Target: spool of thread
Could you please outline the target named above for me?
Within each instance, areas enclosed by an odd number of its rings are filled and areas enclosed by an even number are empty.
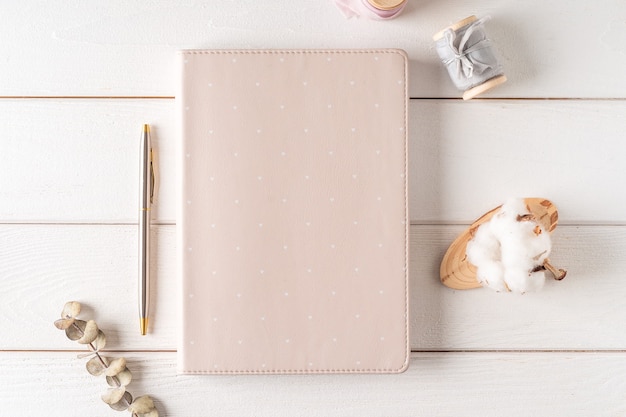
[[[507,81],[502,68],[495,55],[492,45],[485,32],[483,24],[489,17],[478,19],[473,15],[442,30],[433,36],[438,54],[447,70],[450,77],[455,85],[459,90],[464,91],[463,100],[471,99],[492,88]]]
[[[379,19],[391,19],[395,17],[401,13],[405,6],[408,0],[362,0],[364,5]]]
[[[339,8],[346,18],[357,17],[363,15],[372,19],[383,20],[391,19],[399,15],[405,7],[408,0],[335,0],[335,4]]]

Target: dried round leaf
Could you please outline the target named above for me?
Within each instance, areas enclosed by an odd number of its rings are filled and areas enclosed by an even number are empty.
[[[76,319],[73,324],[65,330],[67,337],[71,340],[76,341],[81,338],[86,327],[87,322]]]
[[[114,404],[120,401],[124,395],[125,391],[126,393],[125,387],[120,387],[116,388],[109,388],[106,392],[101,395],[102,400],[109,405]]]
[[[114,376],[118,374],[123,371],[126,367],[126,360],[124,357],[120,357],[115,359],[111,361],[108,367],[105,372],[106,377],[107,376]]]
[[[153,401],[150,397],[146,395],[138,398],[134,400],[132,404],[128,408],[128,410],[133,413],[141,414],[145,414],[151,412],[155,408]]]
[[[63,318],[74,318],[80,313],[81,309],[81,304],[78,302],[74,301],[70,301],[65,304],[61,314],[62,319]]]
[[[117,403],[113,404],[109,404],[111,408],[117,411],[125,411],[132,402],[133,400],[132,396],[129,392],[125,392],[122,398]]]
[[[106,376],[106,380],[107,384],[111,387],[118,387],[122,385],[119,381],[114,375],[114,377]]]
[[[98,330],[98,334],[96,338],[88,347],[90,350],[94,351],[98,351],[104,348],[106,344],[106,338],[104,332],[101,331],[103,330]]]
[[[91,352],[87,352],[79,354],[77,356],[78,359],[91,358],[96,356],[97,352],[93,351],[89,351]]]
[[[75,322],[75,318],[68,318],[64,319],[59,319],[54,322],[54,324],[57,328],[61,330],[65,330],[67,329]]]
[[[97,338],[99,330],[94,320],[89,320],[86,324],[83,334],[77,341],[78,343],[83,344],[88,344],[92,342]]]
[[[132,379],[132,375],[131,371],[127,368],[126,368],[115,376],[106,376],[106,380],[109,386],[113,387],[117,387],[121,385],[125,386],[129,385]]]
[[[88,372],[92,375],[97,376],[101,375],[105,370],[106,368],[98,357],[93,357],[93,358],[89,360],[86,364],[86,368]],[[106,364],[107,362],[106,358],[102,357],[103,362],[104,360]]]
[[[137,415],[140,417],[157,417],[159,416],[158,412],[159,411],[155,408],[150,411],[151,412],[140,414]]]

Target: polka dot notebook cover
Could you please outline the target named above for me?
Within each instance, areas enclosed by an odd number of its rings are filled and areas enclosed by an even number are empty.
[[[409,354],[408,320],[407,109],[407,54],[399,50],[214,50],[179,52],[181,90],[176,99],[180,117],[180,150],[178,239],[182,313],[178,355],[179,372],[188,374],[277,373],[394,373],[406,370]]]

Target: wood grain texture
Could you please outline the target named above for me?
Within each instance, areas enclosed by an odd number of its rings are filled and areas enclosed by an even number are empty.
[[[623,143],[623,133],[626,129],[626,101],[526,101],[504,100],[463,102],[446,100],[411,100],[409,111],[409,184],[410,216],[413,223],[468,223],[510,197],[545,197],[554,201],[561,215],[561,223],[626,223],[624,195],[613,191],[621,188],[626,174],[626,148]],[[152,123],[154,144],[158,154],[159,186],[154,216],[158,223],[175,222],[175,199],[176,133],[174,100],[38,100],[0,100],[0,138],[0,155],[4,156],[0,169],[0,222],[61,222],[128,223],[137,222],[139,137],[142,123]]]
[[[589,350],[600,349],[623,350],[624,346],[619,325],[615,326],[613,321],[626,323],[626,314],[622,301],[626,295],[623,279],[621,255],[626,251],[626,228],[606,226],[560,226],[553,232],[553,252],[550,258],[553,264],[568,271],[568,276],[562,281],[547,280],[542,292],[521,295],[496,293],[483,288],[458,292],[445,287],[436,279],[440,262],[447,247],[466,226],[413,226],[411,237],[411,314],[412,346],[414,350],[535,350]]]
[[[626,327],[626,311],[622,308],[626,290],[623,284],[623,271],[626,265],[626,227],[594,226],[559,226],[554,233],[553,263],[568,270],[568,277],[561,282],[549,281],[541,293],[521,295],[496,293],[488,289],[456,291],[443,286],[439,280],[439,264],[447,247],[465,226],[413,225],[410,236],[410,334],[412,350],[567,350],[593,349],[626,350],[626,334],[619,330]],[[84,304],[84,318],[93,318],[107,333],[110,346],[118,346],[126,350],[173,350],[177,346],[178,286],[175,271],[175,226],[154,226],[152,268],[154,275],[153,307],[149,337],[139,336],[136,290],[137,280],[136,225],[1,225],[0,230],[0,274],[3,284],[1,292],[3,303],[0,318],[0,350],[68,349],[72,346],[51,323],[58,317],[65,302],[74,299]]]
[[[559,211],[561,223],[623,223],[626,219],[621,194],[610,190],[621,189],[626,170],[622,161],[626,159],[626,149],[623,138],[626,127],[626,101],[489,101],[473,102],[412,100],[409,131],[411,135],[409,154],[410,201],[411,219],[415,222],[470,222],[512,197],[540,197],[552,200]]]
[[[151,123],[154,145],[164,162],[159,165],[160,184],[158,197],[162,201],[169,201],[164,218],[174,219],[175,134],[173,100],[40,100],[0,100],[0,108],[3,116],[0,120],[0,154],[3,162],[0,169],[0,220],[15,222],[97,222],[102,223],[137,222],[139,202],[139,140],[143,123]],[[154,215],[159,216],[159,204]]]
[[[626,389],[623,376],[626,372],[626,355],[622,353],[413,353],[409,369],[405,374],[369,376],[364,375],[268,376],[176,376],[175,353],[155,352],[125,355],[135,378],[127,388],[135,395],[151,394],[162,415],[173,417],[230,416],[252,415],[269,416],[283,415],[309,417],[346,416],[453,416],[480,415],[486,417],[568,416],[573,417],[587,417],[591,415],[622,416],[626,411],[623,399]],[[49,414],[52,409],[58,415],[81,415],[120,416],[119,412],[111,410],[98,398],[106,386],[103,379],[91,376],[84,369],[84,361],[71,352],[45,353],[15,352],[0,352],[0,396],[3,400],[3,413],[15,417]],[[33,401],[32,390],[36,383],[41,388]]]
[[[626,337],[625,286],[626,218],[624,203],[626,104],[626,5],[623,1],[451,0],[444,2],[409,0],[403,15],[391,21],[346,20],[330,1],[253,1],[90,2],[25,0],[0,4],[0,181],[0,416],[122,415],[107,408],[99,399],[105,383],[88,375],[73,349],[78,347],[52,325],[67,299],[82,301],[85,316],[95,318],[107,334],[112,356],[126,355],[135,374],[130,392],[154,395],[162,416],[529,416],[624,416],[625,412]],[[411,332],[412,361],[408,372],[400,375],[176,377],[177,288],[175,276],[175,51],[186,48],[405,48],[410,58],[410,95],[410,102]],[[564,282],[548,282],[542,293],[519,296],[485,290],[453,291],[440,284],[437,271],[445,249],[467,224],[513,195],[551,198],[562,218],[554,236],[553,263],[570,271]],[[470,103],[447,99],[460,97],[438,59],[430,36],[438,30],[471,14],[494,17],[485,27],[498,51],[509,81]],[[141,338],[138,329],[136,290],[138,142],[141,124],[151,123],[160,160],[161,182],[153,237],[155,284],[151,335]]]
[[[384,22],[361,19],[346,20],[331,1],[305,0],[296,3],[286,0],[277,0],[270,4],[249,0],[234,2],[206,2],[186,1],[133,3],[112,0],[101,6],[56,0],[43,4],[35,0],[1,3],[0,15],[7,17],[0,30],[0,37],[4,40],[0,46],[0,96],[44,95],[111,96],[173,96],[176,90],[174,52],[183,48],[357,48],[398,47],[408,51],[411,61],[411,96],[416,97],[461,97],[442,68],[433,46],[432,35],[448,25],[471,14],[493,16],[486,29],[501,57],[509,82],[486,95],[495,97],[626,97],[626,82],[622,70],[626,64],[625,46],[622,41],[626,28],[625,11],[621,0],[607,0],[601,3],[581,1],[560,2],[500,0],[434,2],[430,1],[409,1],[403,14],[395,20]]]

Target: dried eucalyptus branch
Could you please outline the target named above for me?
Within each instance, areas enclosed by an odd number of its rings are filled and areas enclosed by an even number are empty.
[[[81,344],[86,345],[91,352],[79,355],[80,358],[91,357],[86,364],[87,371],[92,375],[96,376],[105,375],[106,381],[110,388],[101,396],[102,400],[115,410],[122,411],[126,410],[130,411],[133,417],[158,417],[158,411],[154,405],[153,400],[148,396],[139,397],[133,400],[132,395],[125,389],[132,379],[131,371],[126,366],[126,359],[122,357],[113,359],[107,358],[100,355],[100,351],[104,348],[106,341],[105,335],[93,320],[86,321],[77,319],[81,309],[80,303],[73,301],[66,303],[61,314],[61,319],[55,321],[54,325],[60,330],[64,330],[68,338]]]

